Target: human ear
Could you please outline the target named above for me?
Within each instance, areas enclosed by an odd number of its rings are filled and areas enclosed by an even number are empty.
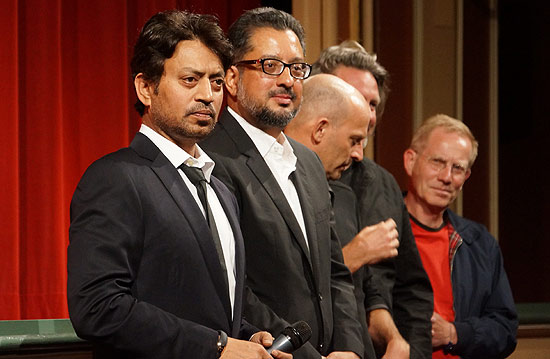
[[[151,98],[154,92],[155,86],[150,83],[149,81],[145,80],[143,73],[139,73],[134,80],[134,84],[137,96],[140,101],[146,106],[151,106]]]
[[[313,128],[312,137],[313,143],[318,144],[321,142],[326,135],[328,130],[329,124],[329,122],[327,118],[322,117],[318,119]]]
[[[417,152],[410,148],[404,152],[403,157],[404,164],[404,168],[406,172],[409,177],[412,177],[412,174],[413,168],[417,158]]]
[[[239,70],[238,70],[236,66],[232,66],[226,71],[225,80],[225,86],[230,96],[235,97],[237,96],[238,84],[240,76]]]

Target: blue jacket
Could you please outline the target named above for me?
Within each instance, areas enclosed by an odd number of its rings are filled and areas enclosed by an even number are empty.
[[[455,319],[458,341],[451,352],[464,358],[505,358],[513,352],[516,346],[516,335],[518,324],[518,320],[510,286],[504,269],[502,256],[497,242],[483,225],[461,217],[447,209],[448,219],[461,238],[451,263],[451,275],[453,288]]]

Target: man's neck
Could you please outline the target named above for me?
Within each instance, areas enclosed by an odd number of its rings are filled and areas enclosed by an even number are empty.
[[[150,117],[146,113],[146,115],[142,117],[142,123],[150,128],[168,140],[172,142],[192,156],[196,158],[198,157],[198,153],[196,145],[197,140],[193,138],[181,137],[183,136],[177,137],[172,137],[161,129],[160,127],[154,124]]]
[[[443,223],[443,216],[444,210],[436,209],[418,200],[410,190],[404,199],[408,212],[418,221],[424,225],[431,228],[439,228]]]

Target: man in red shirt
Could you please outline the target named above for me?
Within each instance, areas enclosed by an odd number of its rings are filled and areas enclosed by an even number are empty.
[[[515,350],[518,322],[511,291],[503,266],[501,253],[497,243],[484,226],[459,216],[447,208],[455,200],[471,173],[471,168],[477,155],[478,144],[471,132],[462,122],[444,115],[437,115],[427,120],[415,133],[410,146],[404,153],[404,166],[409,178],[408,191],[405,200],[410,216],[412,229],[423,264],[430,279],[434,294],[434,312],[432,318],[432,336],[433,358],[504,358]]]

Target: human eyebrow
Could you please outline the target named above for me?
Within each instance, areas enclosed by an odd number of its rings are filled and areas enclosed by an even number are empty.
[[[189,67],[184,67],[182,68],[181,68],[180,72],[183,76],[191,74],[200,77],[207,75],[208,71],[201,71],[195,68]],[[225,74],[223,70],[220,69],[220,70],[210,74],[208,74],[208,77],[224,77]]]
[[[223,78],[225,77],[225,73],[223,71],[219,71],[210,75],[210,78],[215,78],[219,77]]]

